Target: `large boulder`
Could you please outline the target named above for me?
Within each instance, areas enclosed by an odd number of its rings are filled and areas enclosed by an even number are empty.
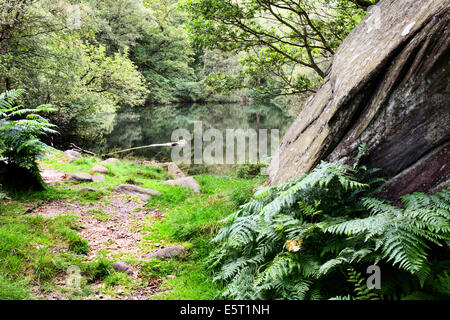
[[[384,186],[384,193],[393,199],[410,192],[436,190],[450,180],[450,166],[449,139],[450,135],[449,76],[450,39],[449,34],[449,6],[447,0],[410,0],[394,1],[382,0],[350,34],[343,42],[336,53],[322,85],[318,92],[307,101],[305,106],[284,137],[268,171],[270,184],[278,184],[295,178],[310,170],[322,160],[351,163],[360,144],[367,143],[371,153],[365,163],[370,167],[382,168],[383,175],[389,179]]]

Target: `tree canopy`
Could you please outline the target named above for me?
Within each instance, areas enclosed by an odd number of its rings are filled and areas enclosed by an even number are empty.
[[[1,0],[0,5],[1,10],[0,39],[0,89],[5,90],[25,88],[33,105],[51,103],[61,110],[57,115],[58,123],[66,123],[77,116],[88,116],[94,113],[111,111],[119,106],[168,103],[186,101],[259,98],[253,92],[270,97],[313,92],[325,74],[329,60],[342,40],[364,15],[371,1],[329,0],[253,0],[249,1],[209,0],[147,0],[143,1],[127,0]]]
[[[128,47],[124,47],[109,53],[110,44],[106,41],[101,41],[99,29],[95,21],[95,7],[90,7],[87,2],[74,8],[68,1],[23,0],[19,1],[1,1],[2,23],[0,27],[0,86],[7,90],[24,87],[28,92],[27,99],[36,105],[49,103],[59,108],[56,116],[58,124],[63,124],[78,116],[85,116],[98,112],[111,111],[123,104],[132,106],[142,104],[145,100],[147,91],[144,79],[137,69],[136,65],[130,60]],[[80,19],[78,27],[69,24],[75,13],[75,19]]]
[[[243,70],[235,77],[221,73],[212,74],[208,82],[210,87],[217,90],[233,90],[240,87],[252,87],[264,92],[274,93],[280,95],[312,92],[325,75],[329,60],[345,37],[363,17],[368,6],[373,3],[369,1],[327,0],[255,0],[243,1],[215,0],[185,0],[184,7],[190,14],[189,31],[196,46],[203,48],[235,52],[245,51],[246,55],[242,61]]]

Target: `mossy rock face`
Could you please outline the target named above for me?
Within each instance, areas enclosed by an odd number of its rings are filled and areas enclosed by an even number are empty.
[[[286,134],[269,168],[269,183],[273,185],[294,179],[309,171],[322,160],[335,161],[351,164],[361,143],[366,143],[371,151],[365,165],[383,169],[382,174],[389,179],[384,188],[385,195],[391,198],[398,198],[401,194],[435,189],[450,179],[449,152],[450,123],[449,88],[450,79],[449,64],[450,49],[449,24],[450,10],[445,0],[401,1],[382,1],[378,2],[379,22],[377,28],[369,27],[373,20],[370,14],[357,26],[343,42],[336,53],[323,84],[316,94],[310,98],[296,120]]]
[[[20,167],[13,163],[6,163],[0,160],[0,183],[3,188],[12,190],[21,191],[39,191],[44,190],[44,183],[39,173],[38,169],[34,170],[31,170]]]

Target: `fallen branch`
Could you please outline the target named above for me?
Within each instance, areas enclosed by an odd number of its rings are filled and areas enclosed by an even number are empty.
[[[136,150],[141,149],[154,147],[171,146],[171,147],[178,146],[183,146],[187,143],[186,142],[185,140],[179,140],[181,141],[167,143],[159,144],[155,144],[137,147],[126,149],[118,151],[112,152],[105,154],[105,156],[107,156],[120,153]]]
[[[25,215],[31,213],[38,208],[45,204],[45,203],[46,202],[42,201],[37,204],[33,206],[28,208],[24,211],[19,214],[21,215]]]
[[[83,149],[79,147],[72,143],[71,142],[70,147],[76,151],[82,152],[88,154],[95,156],[96,156],[96,154],[90,151],[86,150]]]

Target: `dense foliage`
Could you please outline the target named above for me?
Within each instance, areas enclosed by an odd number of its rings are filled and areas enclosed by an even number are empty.
[[[269,99],[287,94],[312,92],[324,75],[329,58],[342,40],[363,16],[370,1],[353,1],[303,0],[298,2],[286,1],[251,1],[239,2],[199,0],[182,1],[181,7],[177,0],[1,0],[0,5],[0,85],[1,91],[21,88],[27,89],[27,103],[32,105],[51,104],[58,109],[52,120],[59,125],[66,126],[81,123],[86,127],[92,123],[93,115],[112,112],[120,106],[201,101],[242,101],[250,99]],[[112,120],[99,119],[92,127],[107,130]]]
[[[29,172],[38,181],[40,181],[39,170],[37,162],[38,158],[43,158],[44,152],[49,150],[48,146],[38,138],[43,135],[57,133],[54,129],[55,125],[52,124],[40,114],[55,111],[48,105],[42,105],[35,108],[26,108],[20,102],[20,98],[24,90],[15,90],[5,92],[0,94],[0,158],[5,158],[7,170],[11,171],[15,167]],[[4,175],[11,174],[11,172],[6,173],[2,172],[2,176]],[[20,177],[16,176],[14,180],[20,180]],[[24,181],[25,185],[28,182]]]
[[[7,90],[22,88],[27,89],[29,103],[35,105],[51,103],[59,109],[55,116],[59,124],[66,125],[72,121],[87,120],[95,114],[114,111],[118,106],[142,105],[146,102],[153,103],[169,103],[175,101],[203,100],[207,93],[200,84],[203,76],[203,60],[195,57],[196,53],[186,34],[185,24],[187,20],[185,13],[179,8],[176,0],[57,0],[1,0],[0,8],[0,89]]]
[[[109,50],[109,43],[101,37],[100,15],[96,10],[95,3],[81,2],[77,7],[68,1],[24,0],[16,1],[6,0],[0,2],[1,21],[0,26],[0,87],[6,90],[21,88],[26,89],[25,103],[31,105],[52,104],[57,110],[51,117],[53,122],[65,128],[73,122],[82,122],[88,120],[95,114],[114,111],[119,105],[136,105],[144,103],[147,90],[142,76],[129,58],[129,49],[124,47],[114,51]],[[108,124],[100,123],[103,127]]]
[[[241,87],[254,88],[261,92],[272,96],[309,93],[313,92],[325,75],[329,60],[345,37],[365,15],[367,7],[373,3],[372,1],[326,0],[262,0],[240,1],[218,0],[186,0],[184,8],[190,13],[189,30],[198,48],[217,49],[228,52],[246,52],[241,62],[243,69],[236,75],[221,72],[211,73],[205,83],[213,90],[229,92]]]
[[[446,188],[440,193],[433,195],[418,193],[403,196],[399,206],[370,196],[376,189],[370,187],[380,179],[370,178],[374,172],[358,166],[352,167],[336,163],[323,162],[310,173],[295,181],[274,187],[265,187],[256,192],[253,200],[244,205],[225,220],[225,224],[214,240],[219,246],[211,256],[211,264],[216,273],[215,281],[225,284],[224,297],[236,299],[353,299],[448,298],[450,294],[449,256],[450,232],[450,189]],[[381,290],[367,288],[365,281],[369,265],[378,265],[381,271]]]

